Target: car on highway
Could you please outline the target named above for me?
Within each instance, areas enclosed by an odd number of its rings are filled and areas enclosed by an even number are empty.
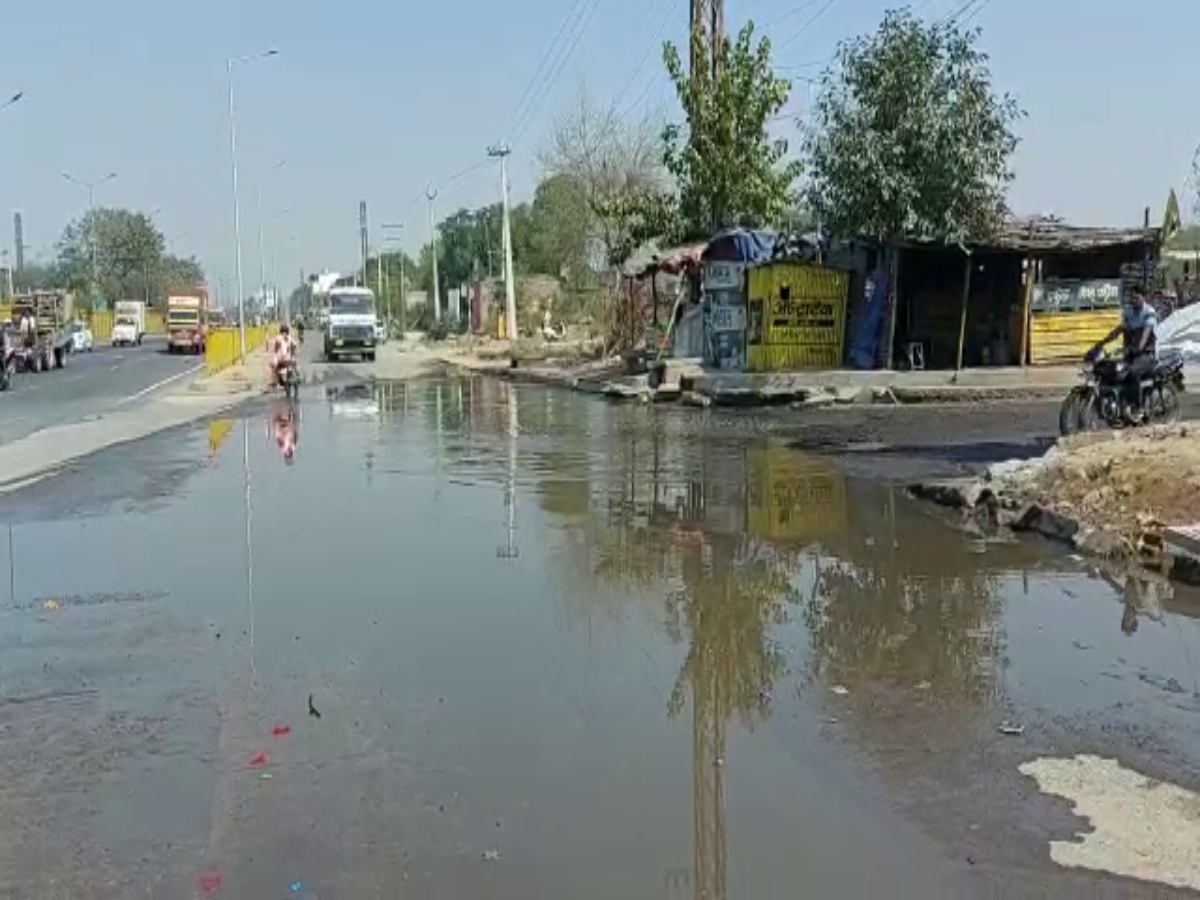
[[[70,340],[69,349],[71,353],[80,352],[91,352],[94,348],[94,337],[87,324],[81,321],[74,321],[70,328]]]

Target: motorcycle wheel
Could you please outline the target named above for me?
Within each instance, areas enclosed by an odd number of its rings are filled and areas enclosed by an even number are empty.
[[[1181,419],[1181,408],[1179,394],[1174,384],[1166,383],[1159,390],[1159,400],[1151,414],[1151,422],[1155,424],[1174,424]]]

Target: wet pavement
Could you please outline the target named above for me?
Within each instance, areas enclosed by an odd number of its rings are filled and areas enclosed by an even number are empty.
[[[141,399],[154,388],[189,371],[198,371],[201,363],[196,357],[167,354],[164,339],[148,339],[143,346],[116,348],[106,345],[96,347],[93,352],[73,354],[68,358],[64,369],[37,374],[27,373],[16,375],[8,392],[0,393],[0,444],[17,440],[44,428],[76,422],[125,408]]]
[[[1200,755],[1197,596],[1160,585],[1130,584],[1035,542],[988,544],[964,535],[830,448],[775,418],[730,422],[690,411],[607,405],[582,395],[484,380],[433,380],[305,393],[297,407],[278,401],[100,453],[0,501],[7,542],[0,587],[0,894],[25,897],[783,897],[1166,896],[1162,887],[1050,861],[1049,845],[1090,827],[1016,768],[1036,757],[1094,753],[1193,789]],[[877,471],[928,464],[913,449],[870,457]]]

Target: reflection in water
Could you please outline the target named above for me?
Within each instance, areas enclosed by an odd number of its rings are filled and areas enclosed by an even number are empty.
[[[508,415],[508,462],[504,493],[504,504],[506,511],[506,544],[497,548],[497,557],[515,560],[519,555],[519,549],[516,544],[516,490],[518,423],[518,405],[517,392],[512,385],[505,384]],[[461,382],[459,394],[460,403],[458,408],[461,415]]]
[[[287,465],[292,464],[298,445],[299,417],[299,404],[293,400],[279,400],[272,403],[268,426],[268,440],[273,439],[276,447]]]

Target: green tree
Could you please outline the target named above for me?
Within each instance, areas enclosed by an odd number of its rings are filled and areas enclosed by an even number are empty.
[[[94,290],[109,301],[131,297],[143,297],[152,276],[158,272],[163,255],[164,239],[147,215],[123,209],[97,208],[67,225],[58,244],[60,279],[67,286],[76,290]]]
[[[589,268],[589,250],[592,242],[594,214],[589,204],[586,187],[582,181],[568,173],[549,176],[538,184],[530,210],[528,229],[529,245],[525,262],[529,271],[562,277],[573,284],[583,280]]]
[[[951,21],[924,23],[907,10],[887,11],[876,33],[841,43],[834,68],[824,74],[805,145],[811,207],[832,230],[843,235],[865,235],[886,239],[908,236],[951,241],[993,233],[1006,213],[1005,190],[1012,177],[1009,160],[1019,141],[1012,130],[1022,113],[1013,97],[994,95],[986,55],[975,45],[980,32],[961,28]]]
[[[791,83],[773,73],[769,39],[764,37],[755,44],[753,22],[746,23],[732,43],[725,37],[716,46],[711,70],[685,71],[679,52],[670,41],[663,46],[664,61],[686,119],[686,126],[670,123],[663,131],[663,162],[677,184],[681,225],[690,235],[707,236],[718,228],[736,225],[775,225],[783,222],[793,202],[793,186],[802,171],[799,161],[787,159],[788,141],[771,137],[766,127],[787,103]]]
[[[205,274],[199,262],[193,257],[182,258],[169,254],[159,260],[155,279],[156,291],[151,299],[158,300],[166,297],[172,289],[201,287],[205,284]]]

